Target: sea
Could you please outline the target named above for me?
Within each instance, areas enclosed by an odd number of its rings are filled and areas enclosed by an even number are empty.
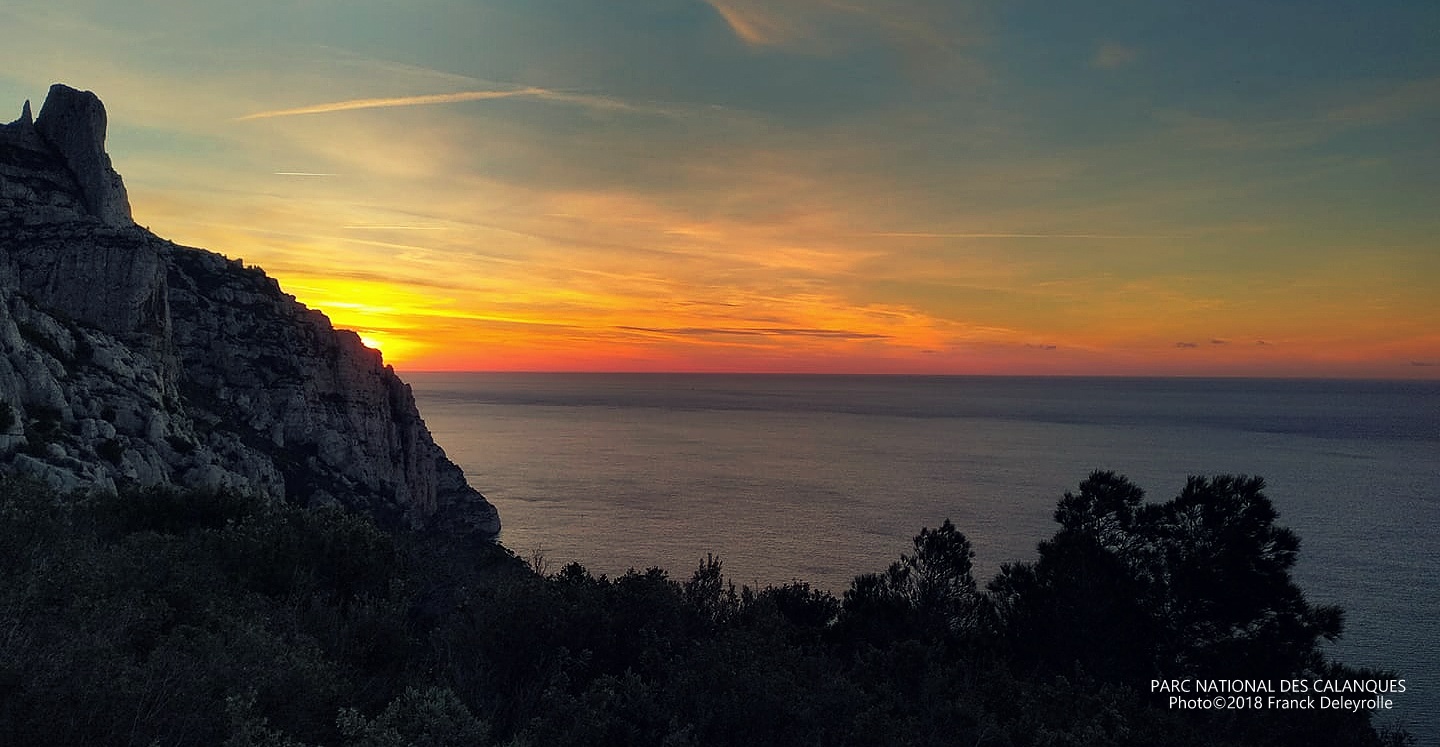
[[[1440,382],[1300,379],[855,376],[827,375],[406,373],[434,438],[501,513],[503,545],[553,571],[572,561],[609,576],[658,566],[682,581],[710,554],[720,559],[731,582],[758,587],[800,580],[841,595],[857,574],[882,570],[910,548],[913,535],[948,518],[973,542],[976,579],[984,584],[1004,563],[1035,560],[1037,543],[1053,535],[1055,503],[1096,468],[1124,473],[1158,503],[1176,496],[1189,475],[1263,475],[1280,519],[1302,538],[1294,575],[1310,601],[1345,608],[1345,634],[1328,653],[1346,664],[1389,670],[1407,682],[1390,711],[1377,712],[1375,724],[1408,728],[1423,745],[1440,742],[1440,539]]]

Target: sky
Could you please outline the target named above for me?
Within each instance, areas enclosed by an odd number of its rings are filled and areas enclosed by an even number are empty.
[[[1440,3],[1406,0],[1008,2],[893,0],[266,0],[218,3],[190,0],[7,0],[0,8],[0,107],[40,102],[53,81],[97,92],[109,111],[108,151],[127,185],[136,221],[163,237],[260,265],[290,293],[361,335],[399,369],[1440,378]]]

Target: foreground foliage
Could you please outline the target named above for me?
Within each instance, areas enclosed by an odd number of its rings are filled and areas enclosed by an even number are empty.
[[[1176,500],[1145,504],[1141,490],[1114,473],[1096,472],[1058,503],[1059,530],[1032,563],[1009,565],[982,590],[972,576],[970,543],[949,521],[916,537],[913,550],[883,572],[859,576],[840,599],[799,582],[756,591],[726,583],[719,560],[709,558],[683,583],[656,569],[606,579],[574,563],[551,575],[537,573],[496,546],[456,547],[436,538],[383,531],[363,517],[336,509],[300,509],[237,496],[148,491],[107,498],[58,496],[29,483],[0,481],[0,744],[225,745],[231,747],[513,745],[1194,745],[1405,744],[1404,736],[1375,734],[1365,713],[1198,712],[1174,710],[1148,691],[1151,678],[1271,678],[1360,676],[1323,658],[1318,642],[1340,633],[1340,610],[1311,606],[1290,578],[1299,542],[1276,518],[1259,478],[1192,478]]]

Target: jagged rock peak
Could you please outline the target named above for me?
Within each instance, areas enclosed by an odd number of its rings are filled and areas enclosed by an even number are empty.
[[[122,178],[114,169],[104,147],[107,123],[104,105],[93,92],[78,90],[58,83],[52,85],[34,125],[40,136],[59,152],[79,184],[87,211],[106,225],[121,227],[134,225],[127,193]],[[28,103],[20,121],[28,118]]]
[[[9,125],[13,127],[16,126],[26,127],[33,126],[34,122],[31,107],[31,102],[27,99],[23,104],[21,116]]]
[[[22,147],[35,148],[45,148],[36,130],[32,113],[30,101],[26,99],[20,117],[7,124],[0,124],[0,142],[9,142]]]

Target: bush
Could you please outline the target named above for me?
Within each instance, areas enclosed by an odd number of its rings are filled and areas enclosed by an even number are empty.
[[[367,719],[354,708],[342,709],[338,718],[339,729],[348,747],[471,747],[488,743],[489,727],[476,718],[459,698],[448,689],[431,687],[424,690],[409,688],[392,702],[373,720]]]
[[[1316,643],[1338,632],[1338,610],[1307,606],[1288,575],[1299,543],[1282,527],[1256,478],[1192,479],[1175,500],[1147,505],[1140,490],[1114,473],[1095,473],[1056,507],[1060,528],[1033,562],[1006,566],[984,592],[973,580],[970,543],[949,521],[916,535],[912,549],[882,573],[859,575],[842,600],[799,583],[756,591],[727,583],[719,559],[707,558],[683,584],[656,568],[608,580],[572,563],[550,577],[539,577],[498,547],[470,547],[425,533],[386,533],[365,516],[336,509],[305,509],[244,495],[156,489],[95,498],[63,497],[29,482],[0,481],[0,744],[223,744],[233,747],[440,745],[885,745],[1151,744],[1202,745],[1381,744],[1365,713],[1185,712],[1158,707],[1140,689],[1152,676],[1345,677],[1356,673],[1324,659]]]

